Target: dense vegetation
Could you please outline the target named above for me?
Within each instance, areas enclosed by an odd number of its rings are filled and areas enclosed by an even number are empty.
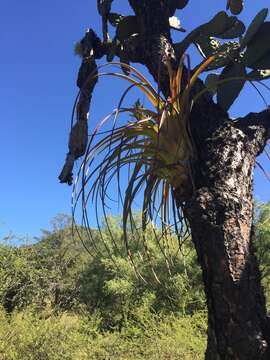
[[[173,260],[174,266],[168,270],[168,264],[148,233],[148,245],[152,260],[151,264],[139,260],[141,256],[140,247],[135,238],[131,244],[137,265],[135,271],[125,256],[125,250],[121,237],[121,223],[116,219],[111,219],[111,226],[119,251],[115,250],[110,241],[107,226],[102,227],[103,244],[99,248],[99,253],[92,253],[93,245],[84,240],[92,255],[87,252],[79,239],[71,236],[70,220],[64,216],[57,216],[52,231],[46,231],[40,241],[31,245],[12,246],[4,241],[0,247],[0,323],[0,360],[91,359],[203,359],[206,343],[206,311],[200,271],[196,261],[196,257],[190,241],[185,242],[181,250]],[[269,308],[270,304],[270,203],[258,206],[254,218],[254,236]],[[100,236],[97,232],[95,241],[101,243]],[[110,255],[104,250],[109,247]],[[158,277],[153,275],[153,267]]]

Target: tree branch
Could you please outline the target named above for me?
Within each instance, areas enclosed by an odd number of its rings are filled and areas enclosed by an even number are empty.
[[[77,85],[80,89],[78,101],[76,105],[76,118],[77,120],[75,124],[72,128],[69,137],[69,143],[68,145],[69,149],[64,166],[59,176],[60,183],[65,183],[72,184],[72,173],[75,160],[85,154],[88,141],[88,125],[87,123],[89,110],[93,91],[98,79],[95,75],[97,74],[97,67],[95,59],[101,56],[102,52],[102,45],[99,39],[96,35],[93,30],[89,30],[81,41],[82,51],[82,63],[79,70],[77,81]]]
[[[238,118],[235,122],[235,127],[242,131],[248,138],[251,145],[254,150],[254,155],[257,156],[261,154],[265,147],[267,142],[270,138],[270,109],[268,108],[262,112],[256,113],[250,113],[242,118]]]

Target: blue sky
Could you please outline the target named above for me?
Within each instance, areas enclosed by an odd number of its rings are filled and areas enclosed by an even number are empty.
[[[83,35],[86,29],[92,27],[100,35],[100,20],[97,14],[95,0],[66,1],[62,0],[29,0],[25,1],[13,0],[1,0],[0,29],[1,58],[0,75],[1,82],[0,91],[1,117],[0,151],[2,174],[0,181],[1,191],[0,214],[0,238],[11,231],[18,235],[40,236],[40,229],[48,228],[50,220],[58,213],[70,213],[71,195],[71,188],[58,182],[57,178],[67,151],[67,143],[72,105],[77,92],[76,83],[77,73],[81,60],[73,54],[74,45]],[[190,6],[178,13],[184,28],[190,30],[202,22],[206,22],[218,11],[225,8],[226,0],[214,1],[200,1],[190,0]],[[111,81],[105,86],[104,80],[98,86],[95,92],[90,119],[91,127],[117,104],[117,92],[121,93],[122,85]],[[244,115],[248,112],[261,110],[265,107],[252,88],[247,87],[239,100],[230,110],[233,117]],[[246,8],[241,17],[248,24],[260,9],[269,5],[268,0],[246,0]],[[262,201],[270,200],[270,186],[257,170],[255,178],[255,194]],[[126,0],[114,0],[114,9],[126,14],[131,14]],[[183,34],[175,33],[175,38],[180,40]],[[270,95],[266,94],[267,98],[270,102]],[[265,164],[270,170],[270,164]]]

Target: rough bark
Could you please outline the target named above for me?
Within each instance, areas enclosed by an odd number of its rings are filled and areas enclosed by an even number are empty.
[[[252,185],[255,160],[265,142],[264,131],[253,131],[247,126],[239,126],[240,121],[234,123],[221,117],[213,106],[212,116],[209,112],[206,116],[215,118],[217,126],[210,129],[211,137],[197,136],[199,155],[198,162],[199,166],[195,166],[194,177],[195,187],[192,198],[187,201],[185,207],[198,257],[203,273],[203,277],[208,308],[208,343],[206,355],[206,359],[212,360],[217,359],[270,359],[269,348],[270,342],[264,295],[260,283],[260,275],[252,241],[252,222],[253,218]],[[202,115],[194,112],[195,122],[204,120]]]
[[[256,114],[250,114],[245,118],[231,121],[226,113],[215,104],[209,94],[205,93],[196,103],[191,114],[191,132],[197,151],[197,158],[193,165],[194,190],[185,200],[185,212],[190,224],[193,239],[202,269],[208,308],[208,344],[206,354],[206,360],[249,360],[270,359],[270,340],[269,323],[266,313],[265,301],[260,281],[260,274],[252,242],[252,216],[253,212],[252,193],[252,186],[255,158],[263,149],[270,134],[270,119],[269,110]],[[170,55],[177,65],[177,49],[171,41],[168,19],[176,10],[169,7],[168,2],[161,0],[128,0],[138,18],[140,25],[139,37],[128,40],[121,49],[131,62],[139,62],[146,66],[159,85],[165,96],[169,94],[166,58]],[[195,93],[202,89],[202,84],[199,80],[193,89]],[[103,45],[100,56],[110,53],[108,47]],[[179,198],[179,202],[183,201],[176,188],[175,196]],[[92,94],[92,88],[87,97]]]

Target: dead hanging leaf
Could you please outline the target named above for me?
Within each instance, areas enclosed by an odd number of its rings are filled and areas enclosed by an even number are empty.
[[[236,99],[241,91],[245,83],[246,79],[246,71],[245,66],[241,63],[234,62],[225,67],[222,72],[219,78],[219,81],[217,89],[217,101],[220,106],[227,112]]]

